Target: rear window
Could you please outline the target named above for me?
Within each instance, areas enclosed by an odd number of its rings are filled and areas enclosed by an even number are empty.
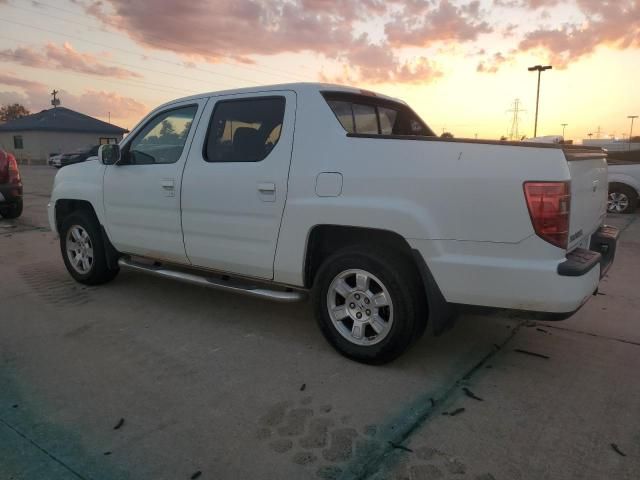
[[[215,108],[210,124],[204,151],[206,162],[257,162],[265,159],[278,142],[280,137],[285,110],[285,97],[259,97],[255,98],[219,101]]]
[[[349,133],[354,134],[383,135],[428,136],[436,136],[410,108],[403,104],[365,95],[360,95],[341,92],[324,92],[323,96],[343,128]]]

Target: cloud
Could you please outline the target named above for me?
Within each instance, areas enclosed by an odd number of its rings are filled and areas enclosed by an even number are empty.
[[[506,63],[513,61],[513,52],[508,53],[510,54],[505,55],[500,52],[496,52],[488,58],[481,60],[477,66],[476,71],[482,73],[497,73],[501,66]]]
[[[343,66],[343,74],[333,77],[323,75],[322,80],[331,82],[352,84],[364,81],[368,83],[397,83],[420,84],[428,83],[442,76],[442,73],[435,64],[423,56],[410,61],[401,61],[394,55],[388,45],[372,43],[366,34],[362,34],[359,38],[354,41],[349,51],[340,56]]]
[[[0,60],[13,62],[31,67],[53,69],[63,69],[77,72],[122,79],[133,78],[140,78],[141,75],[133,71],[101,63],[98,57],[94,54],[78,52],[70,43],[65,42],[61,47],[50,42],[39,50],[28,47],[18,47],[14,49],[0,50]]]
[[[395,15],[393,20],[385,25],[385,33],[390,43],[396,47],[409,46],[426,47],[438,42],[447,41],[464,42],[476,40],[480,34],[492,32],[493,28],[483,19],[479,1],[474,1],[462,6],[457,6],[447,0],[442,0],[436,8],[430,8],[420,1],[421,6],[416,6],[415,2],[409,3],[405,9]]]
[[[604,1],[594,0],[576,0],[577,5],[586,18],[585,22],[578,24],[565,24],[557,28],[540,28],[526,34],[519,45],[519,49],[523,51],[538,49],[546,50],[549,56],[549,60],[555,67],[562,68],[567,67],[570,62],[591,54],[600,46],[607,46],[620,49],[635,48],[640,47],[640,2],[633,0]]]
[[[38,90],[46,90],[47,88],[45,84],[36,81],[32,81],[17,77],[12,74],[6,73],[0,73],[0,84],[12,86],[27,90],[33,91]]]
[[[393,81],[401,79],[429,81],[437,76],[434,66],[425,57],[409,65],[401,61],[399,49],[408,45],[423,46],[446,41],[468,41],[491,29],[481,18],[480,2],[476,0],[457,7],[448,0],[272,0],[205,0],[197,2],[177,2],[173,0],[99,0],[75,0],[83,5],[87,13],[97,18],[105,25],[125,33],[139,44],[152,49],[167,50],[185,56],[189,61],[204,60],[210,62],[229,60],[241,63],[252,62],[251,57],[289,53],[311,52],[323,59],[337,62],[362,81],[371,83]],[[369,21],[377,22],[382,31],[374,42],[359,33]]]
[[[110,111],[112,120],[119,120],[124,122],[126,127],[130,126],[143,116],[149,109],[146,105],[133,98],[120,95],[115,92],[89,89],[80,94],[76,94],[60,89],[59,96],[63,106],[91,116],[96,116],[104,119]],[[0,105],[5,105],[11,103],[20,103],[26,106],[33,113],[50,107],[50,100],[49,87],[43,83],[21,79],[12,74],[0,74],[0,84],[18,88],[23,91],[0,91]]]

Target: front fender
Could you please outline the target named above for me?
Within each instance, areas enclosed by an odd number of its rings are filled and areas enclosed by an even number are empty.
[[[640,194],[640,181],[633,177],[629,175],[621,173],[613,173],[609,172],[608,179],[609,184],[614,183],[619,183],[627,185],[631,187]]]
[[[103,200],[103,181],[104,171],[106,167],[97,161],[89,161],[62,168],[56,175],[48,208],[48,216],[51,229],[57,233],[57,227],[55,215],[55,208],[58,201],[63,200],[76,200],[88,202],[92,207],[100,223],[105,225],[105,216]]]

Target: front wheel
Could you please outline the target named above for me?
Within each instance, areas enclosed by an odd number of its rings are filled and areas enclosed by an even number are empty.
[[[98,224],[93,215],[85,211],[79,211],[71,214],[63,220],[60,231],[60,248],[66,268],[73,278],[80,283],[88,285],[96,285],[108,282],[116,276],[119,270],[118,268],[109,268],[106,260],[105,247]]]
[[[1,216],[7,219],[14,219],[19,218],[23,211],[23,200],[19,198],[14,204],[7,205],[0,207],[0,216]]]
[[[630,186],[613,183],[609,185],[609,192],[607,206],[607,211],[610,213],[628,214],[634,211],[638,201],[638,195]]]
[[[331,345],[340,353],[356,361],[372,364],[383,364],[395,359],[420,337],[426,324],[426,301],[417,270],[410,260],[401,254],[390,253],[385,249],[375,249],[365,246],[347,248],[329,257],[320,268],[316,277],[313,295],[315,314],[322,332]]]

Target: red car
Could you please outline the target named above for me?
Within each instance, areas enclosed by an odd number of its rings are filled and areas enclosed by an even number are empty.
[[[23,187],[17,163],[14,156],[0,149],[0,216],[10,219],[18,218],[21,214],[23,209]]]

